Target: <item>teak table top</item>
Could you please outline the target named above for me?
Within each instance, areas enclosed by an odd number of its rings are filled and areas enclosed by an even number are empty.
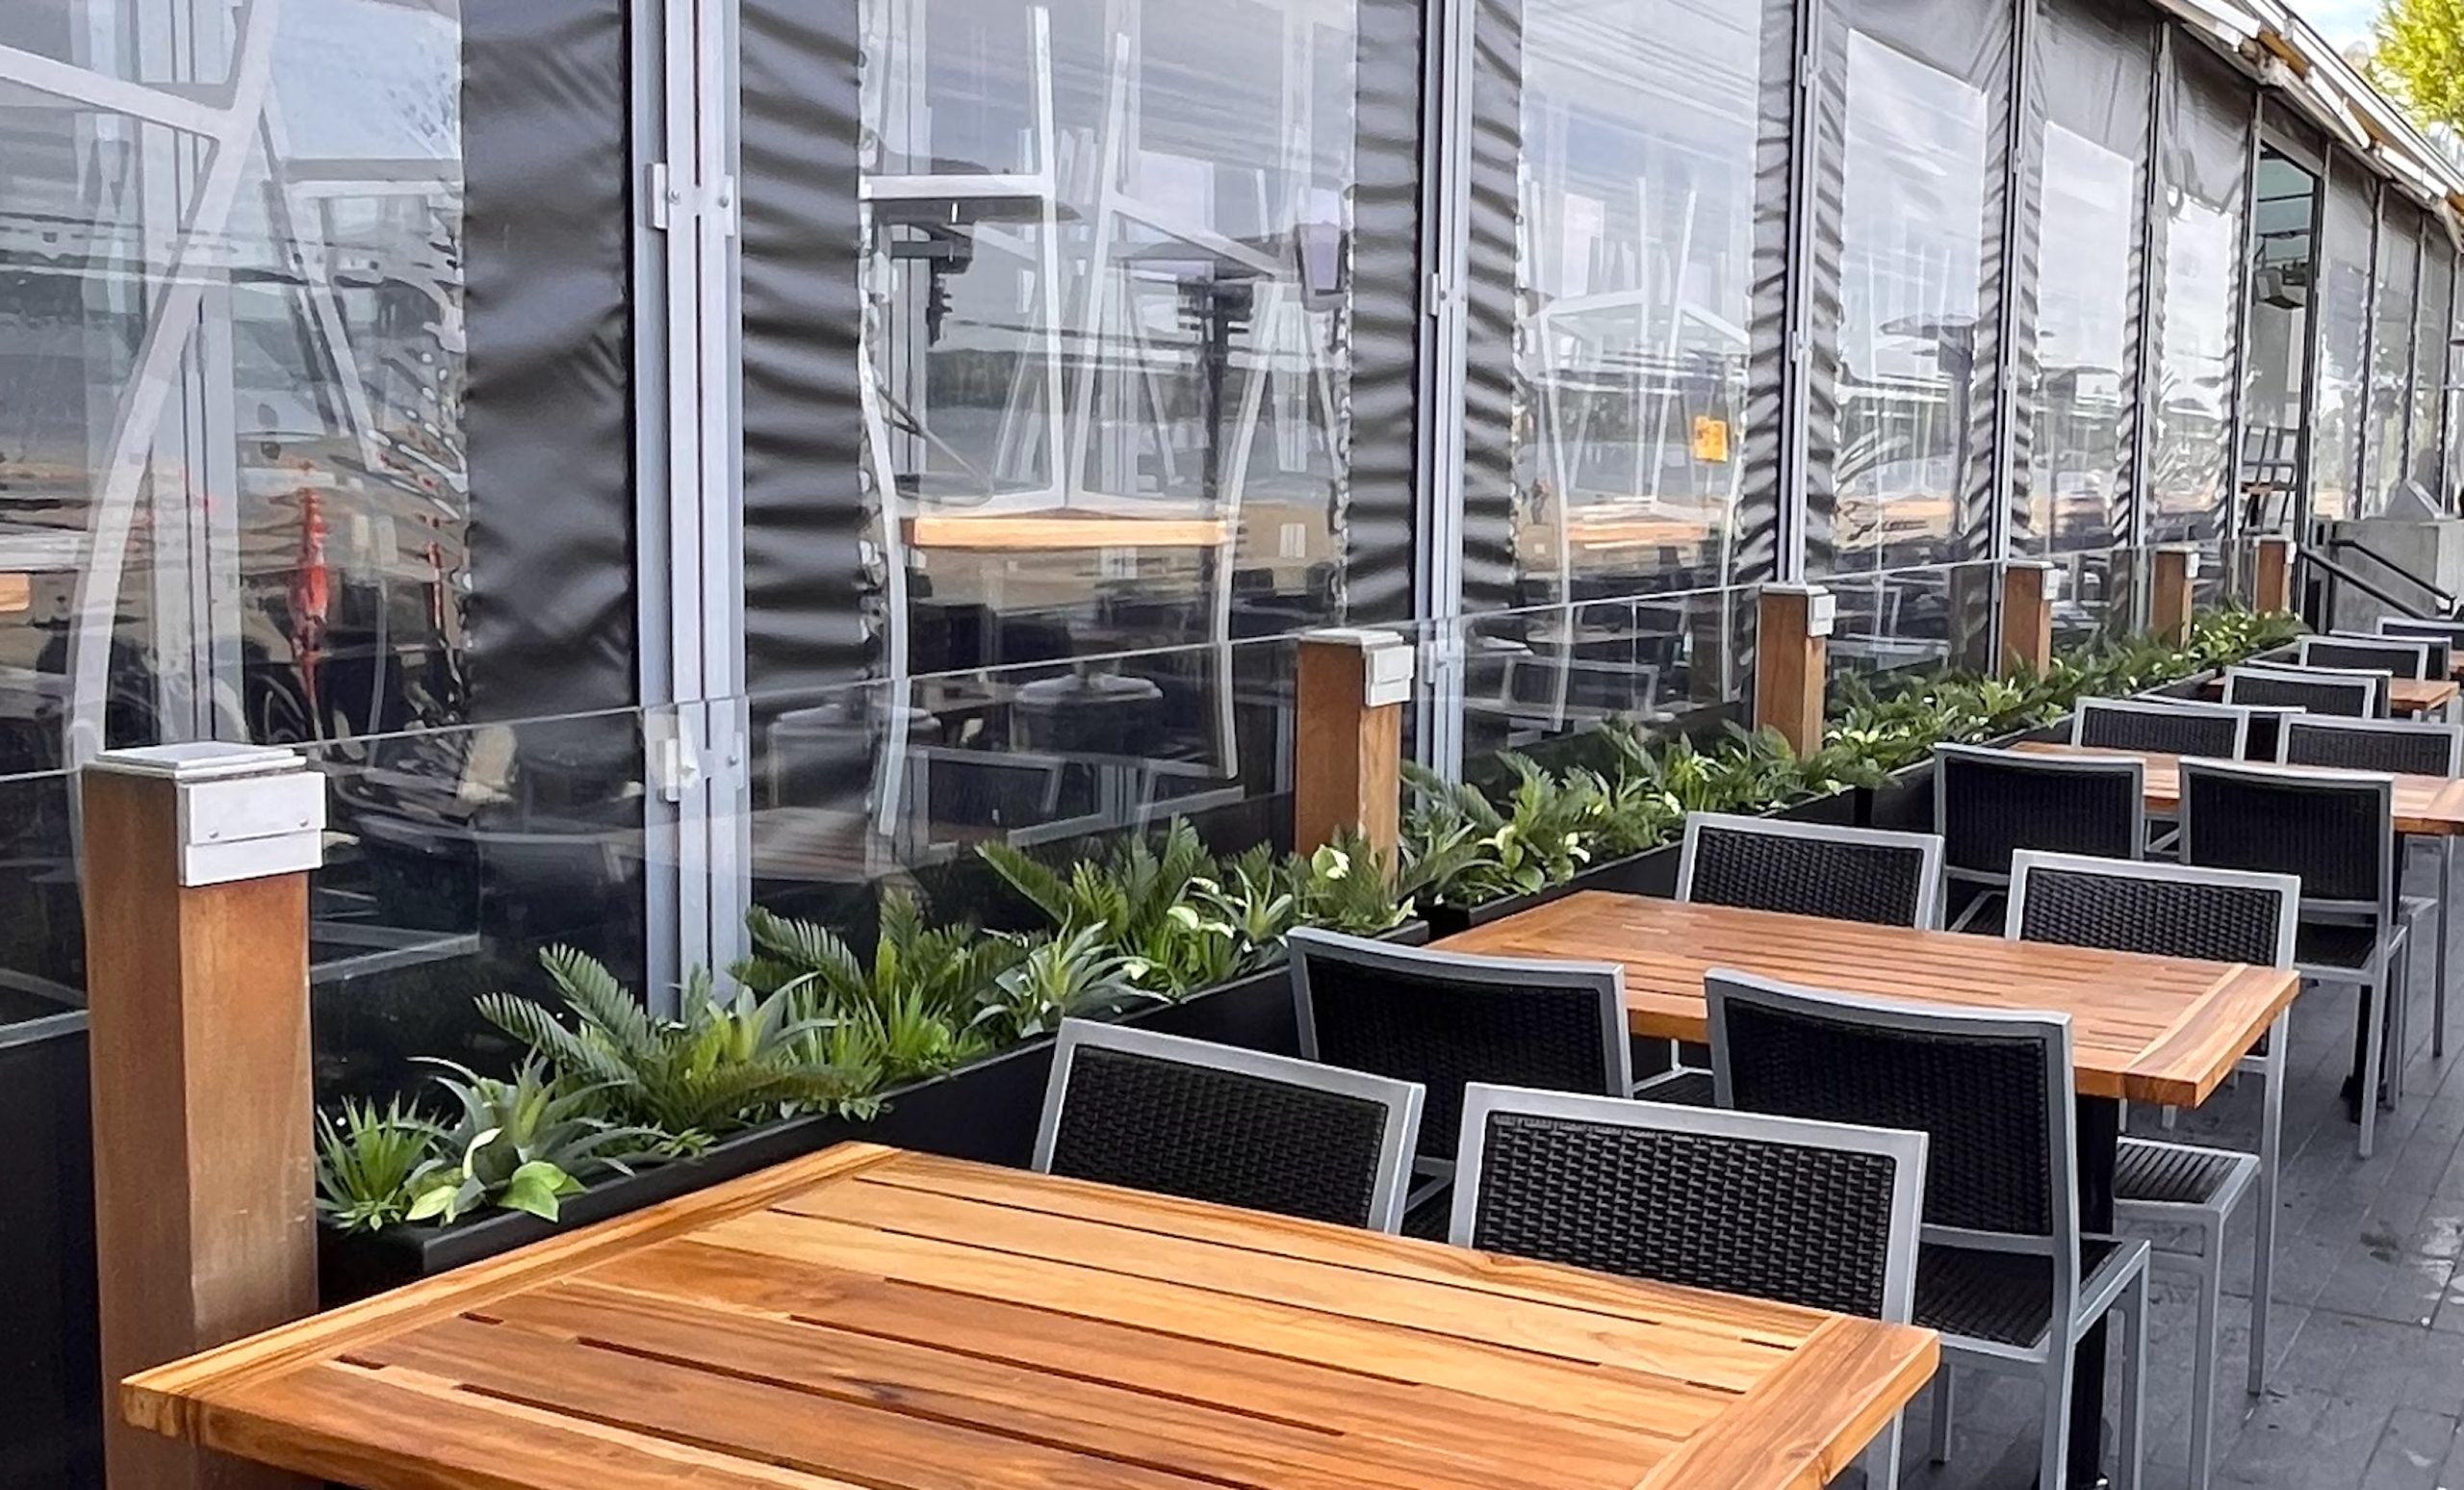
[[[2464,779],[2421,775],[2396,774],[2392,799],[2397,833],[2427,836],[2464,835]],[[2148,811],[2172,813],[2179,809],[2179,756],[2039,741],[2019,743],[2012,748],[2026,753],[2109,757],[2133,755],[2144,762],[2143,794]],[[2303,766],[2301,770],[2339,775],[2331,768]]]
[[[2072,1017],[2075,1080],[2081,1093],[2191,1108],[2211,1094],[2293,999],[2299,982],[2290,970],[2147,956],[1590,891],[1577,893],[1444,939],[1438,948],[1466,953],[1605,961],[1624,964],[1630,1029],[1645,1037],[1698,1040],[1707,1039],[1704,974],[1724,967],[1840,992],[1970,1008],[2057,1011]]]
[[[130,1422],[245,1458],[377,1490],[465,1484],[502,1490],[659,1490],[687,1480],[706,1490],[1812,1490],[1850,1462],[1933,1374],[1938,1346],[1928,1331],[860,1144],[848,1144],[131,1378],[121,1402]]]
[[[2460,684],[2453,679],[2421,680],[2398,678],[2392,680],[2389,700],[2390,713],[2405,715],[2427,713],[2442,708],[2458,695]],[[2202,688],[2209,697],[2221,697],[2224,680],[2220,676],[2207,681]]]

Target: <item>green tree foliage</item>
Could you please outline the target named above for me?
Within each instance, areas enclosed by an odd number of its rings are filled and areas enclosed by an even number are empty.
[[[2374,84],[2405,106],[2423,125],[2443,124],[2464,130],[2464,0],[2384,0],[2374,29],[2374,38],[2366,70]]]

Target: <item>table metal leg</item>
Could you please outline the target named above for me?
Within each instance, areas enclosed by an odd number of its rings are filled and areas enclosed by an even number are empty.
[[[2083,1096],[2076,1101],[2079,1221],[2084,1233],[2110,1233],[2114,1226],[2114,1181],[2121,1104],[2116,1099]],[[2087,1490],[2100,1483],[2103,1455],[2102,1423],[2108,1331],[2102,1320],[2083,1339],[2076,1349],[2069,1426],[2068,1490]]]
[[[2449,980],[2448,965],[2450,952],[2452,893],[2451,884],[2455,854],[2456,838],[2452,834],[2440,836],[2439,845],[2439,871],[2437,923],[2438,943],[2434,963],[2432,1050],[2434,1058],[2443,1058],[2446,1027]]]

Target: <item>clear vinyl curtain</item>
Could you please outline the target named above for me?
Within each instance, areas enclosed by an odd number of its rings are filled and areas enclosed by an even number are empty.
[[[2362,412],[2367,383],[2375,190],[2375,181],[2347,158],[2337,157],[2330,164],[2314,304],[2319,321],[2310,424],[2310,512],[2317,518],[2340,518],[2360,514]]]
[[[2252,98],[2238,75],[2186,38],[2177,37],[2170,55],[2159,154],[2156,275],[2149,336],[2152,396],[2142,402],[2152,411],[2143,492],[2148,543],[2219,542],[2230,517],[2234,464],[2232,423],[2239,388]]]
[[[2393,191],[2383,191],[2375,258],[2369,361],[2369,391],[2364,419],[2361,500],[2362,515],[2385,514],[2395,508],[2407,474],[2411,377],[2414,367],[2413,339],[2418,313],[2417,287],[2421,212]]]

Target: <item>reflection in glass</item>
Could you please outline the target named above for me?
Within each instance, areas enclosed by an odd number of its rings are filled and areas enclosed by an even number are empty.
[[[2374,185],[2354,167],[2331,168],[2325,205],[2319,309],[2321,315],[2311,428],[2311,514],[2323,519],[2358,515],[2357,494],[2360,485],[2361,416],[2367,373]]]
[[[2252,506],[2252,527],[2266,531],[2291,530],[2293,504],[2300,485],[2300,444],[2311,307],[2317,277],[2313,225],[2319,188],[2318,178],[2270,146],[2263,146],[2256,175],[2254,243],[2247,322],[2250,349],[2245,390],[2245,408],[2239,480]]]
[[[2102,548],[2117,542],[2116,521],[2127,470],[2128,365],[2133,351],[2129,295],[2143,196],[2138,163],[2058,124],[2047,126],[2042,169],[2042,218],[2052,236],[2040,259],[2037,386],[2016,396],[2034,401],[2035,419],[2029,491],[2029,530],[2053,551]]]
[[[2362,514],[2389,512],[2409,475],[2407,424],[2411,406],[2412,341],[2418,311],[2416,293],[2419,214],[2393,192],[2382,193],[2382,217],[2378,237],[2370,355],[2370,387],[2363,458]]]
[[[2441,468],[2442,419],[2451,329],[2454,249],[2440,223],[2425,218],[2421,240],[2423,255],[2414,339],[2414,373],[2405,478],[2418,486],[2423,497],[2441,512],[2451,510],[2453,492]]]
[[[1987,176],[2001,169],[2001,136],[1984,82],[1944,69],[1859,30],[1848,37],[1839,325],[1835,328],[1840,408],[1835,469],[1834,560],[1839,572],[1899,567],[1947,558],[1982,530],[1964,514],[1967,494],[1986,485],[1990,454],[1972,428],[1991,394],[1991,370],[1978,356],[1994,307],[1987,299],[1988,257],[1999,253],[1999,226],[1987,207]]]
[[[2145,530],[2150,541],[2214,543],[2223,532],[2231,499],[2233,453],[2229,447],[2236,339],[2243,303],[2241,266],[2244,248],[2251,101],[2244,85],[2195,48],[2174,48],[2165,148],[2160,152],[2161,266],[2150,376],[2153,386]]]

